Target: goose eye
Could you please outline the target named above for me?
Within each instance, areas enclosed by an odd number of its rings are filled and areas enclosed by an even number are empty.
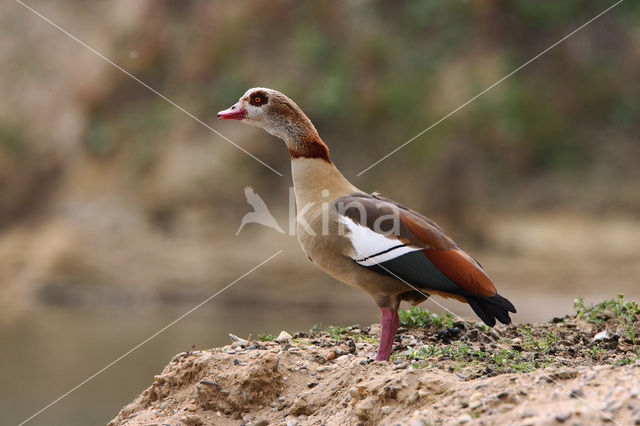
[[[267,95],[265,93],[261,92],[252,93],[249,99],[250,104],[254,105],[255,106],[259,106],[259,107],[267,104],[269,100]]]

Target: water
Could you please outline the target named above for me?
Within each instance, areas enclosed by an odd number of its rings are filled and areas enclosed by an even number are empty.
[[[0,353],[0,418],[0,424],[18,424],[181,315],[182,311],[146,312],[99,312],[83,310],[64,310],[48,309],[2,324],[0,335],[2,346]],[[335,323],[351,324],[363,319],[367,323],[376,321],[377,310],[371,305],[369,309],[347,309],[329,312],[322,310],[291,310],[275,312],[252,307],[224,309],[214,307],[195,312],[174,325],[30,421],[29,425],[48,425],[57,424],[74,425],[105,424],[117,414],[121,407],[131,401],[153,381],[153,376],[159,373],[175,353],[192,349],[193,344],[199,348],[209,348],[229,343],[229,332],[245,337],[256,330],[276,334],[283,329],[290,331],[307,329],[329,318]]]

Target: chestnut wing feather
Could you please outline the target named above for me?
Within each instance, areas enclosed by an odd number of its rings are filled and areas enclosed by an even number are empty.
[[[423,216],[401,205],[380,197],[364,194],[356,194],[337,200],[338,212],[355,225],[349,228],[355,252],[351,257],[357,262],[367,258],[369,264],[363,266],[373,266],[371,260],[380,256],[386,261],[392,261],[390,272],[418,287],[456,293],[462,291],[489,296],[495,295],[496,291],[491,281],[477,262],[459,248],[453,240],[447,236],[441,228]],[[388,246],[371,243],[382,238],[388,241]],[[388,265],[379,265],[375,269],[379,272]],[[394,214],[398,219],[392,223]],[[384,218],[389,218],[386,224]]]
[[[336,200],[336,208],[348,230],[347,236],[351,242],[354,249],[348,255],[359,265],[381,274],[396,278],[426,292],[432,291],[445,296],[454,297],[468,302],[476,314],[487,324],[491,326],[495,325],[496,318],[503,323],[511,323],[508,312],[515,312],[515,307],[505,298],[497,294],[495,287],[478,262],[461,249],[457,245],[437,224],[425,217],[395,202],[375,195],[363,194],[354,194]]]

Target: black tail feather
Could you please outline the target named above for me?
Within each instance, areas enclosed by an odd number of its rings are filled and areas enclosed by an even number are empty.
[[[489,313],[485,310],[483,306],[478,299],[471,297],[466,298],[468,303],[481,320],[488,326],[492,327],[496,324],[495,318]]]
[[[475,296],[466,297],[467,302],[482,321],[488,326],[493,327],[496,323],[496,319],[505,325],[511,323],[509,312],[515,313],[516,309],[510,301],[503,297],[496,294],[495,296],[473,295]]]

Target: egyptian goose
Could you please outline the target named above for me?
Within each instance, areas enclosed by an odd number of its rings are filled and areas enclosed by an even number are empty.
[[[508,312],[516,312],[512,303],[498,294],[492,282],[478,262],[465,252],[434,222],[422,215],[394,201],[359,190],[346,179],[331,161],[327,145],[322,141],[310,120],[294,102],[280,92],[265,88],[251,88],[232,107],[218,113],[218,119],[235,119],[261,128],[284,141],[290,156],[297,208],[297,233],[300,244],[310,260],[331,276],[347,284],[361,288],[373,298],[381,309],[381,335],[376,360],[389,360],[399,320],[397,311],[402,300],[416,305],[434,294],[468,303],[485,324],[493,327],[497,320],[505,324],[512,322]]]

